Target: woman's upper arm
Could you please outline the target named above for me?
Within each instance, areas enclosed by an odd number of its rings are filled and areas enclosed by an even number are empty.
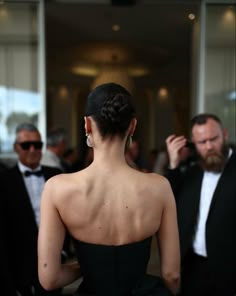
[[[55,205],[55,191],[54,184],[51,180],[46,183],[42,196],[40,211],[40,222],[38,242],[38,265],[39,277],[40,281],[43,286],[49,282],[55,280],[58,272],[61,266],[61,253],[64,241],[65,233],[65,228],[58,211]]]
[[[164,196],[164,203],[162,215],[161,222],[159,230],[157,234],[159,248],[160,254],[161,272],[164,276],[164,274],[170,274],[174,273],[178,274],[180,271],[180,254],[179,239],[179,235],[177,221],[176,205],[174,197],[170,186],[167,180],[164,185],[163,198]]]

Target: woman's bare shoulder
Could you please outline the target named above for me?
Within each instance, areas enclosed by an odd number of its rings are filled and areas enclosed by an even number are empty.
[[[140,176],[140,178],[142,178],[144,182],[146,182],[150,185],[154,186],[155,187],[161,187],[166,188],[164,187],[169,187],[169,182],[166,177],[163,176],[155,173],[147,173],[139,172]]]
[[[47,180],[46,184],[47,183],[48,183],[52,185],[58,185],[62,182],[72,182],[76,180],[77,178],[81,178],[81,177],[86,175],[88,169],[84,169],[82,170],[77,172],[69,173],[64,173],[56,175]]]
[[[72,173],[71,173],[61,174],[54,176],[47,180],[45,184],[44,191],[53,193],[54,196],[61,196],[65,193],[72,192],[75,188],[79,189],[81,183],[82,185],[85,173],[83,171]]]
[[[170,184],[168,180],[164,176],[154,173],[143,173],[142,182],[140,178],[139,182],[140,186],[144,186],[148,192],[148,193],[152,194],[153,197],[160,199],[165,199],[173,194],[172,193],[172,192]]]
[[[64,173],[56,175],[52,177],[46,181],[45,186],[50,187],[56,186],[60,186],[62,182],[67,182],[73,179],[75,175],[75,174],[79,174],[77,172],[75,173]]]

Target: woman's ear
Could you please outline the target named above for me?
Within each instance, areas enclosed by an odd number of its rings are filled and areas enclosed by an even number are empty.
[[[137,119],[135,118],[134,117],[131,121],[129,129],[129,134],[131,137],[134,133],[136,128],[137,123]]]

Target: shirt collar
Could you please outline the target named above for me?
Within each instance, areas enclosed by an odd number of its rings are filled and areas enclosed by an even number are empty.
[[[233,152],[232,148],[229,148],[228,156],[227,158],[228,160],[231,156]]]
[[[21,173],[25,173],[25,171],[37,171],[41,170],[41,166],[40,165],[33,170],[30,168],[26,166],[19,161],[18,162],[18,166]]]

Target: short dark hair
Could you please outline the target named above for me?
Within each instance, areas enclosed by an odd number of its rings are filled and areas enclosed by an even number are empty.
[[[101,135],[103,138],[110,137],[117,135],[124,137],[125,133],[128,128],[131,121],[135,116],[135,111],[134,107],[132,103],[132,97],[130,93],[123,87],[117,84],[113,83],[107,83],[98,86],[90,93],[87,100],[86,109],[85,115],[93,118],[97,125]]]
[[[57,128],[50,129],[47,133],[47,146],[51,146],[52,147],[57,146],[60,142],[65,141],[66,141],[67,138],[66,131],[65,129],[61,127],[57,127]]]
[[[191,120],[190,125],[191,123],[191,128],[192,130],[193,126],[197,124],[197,125],[201,125],[206,123],[208,119],[211,119],[217,122],[221,127],[222,129],[223,127],[222,123],[219,117],[214,114],[208,113],[200,113],[202,114],[198,114],[194,116]]]

